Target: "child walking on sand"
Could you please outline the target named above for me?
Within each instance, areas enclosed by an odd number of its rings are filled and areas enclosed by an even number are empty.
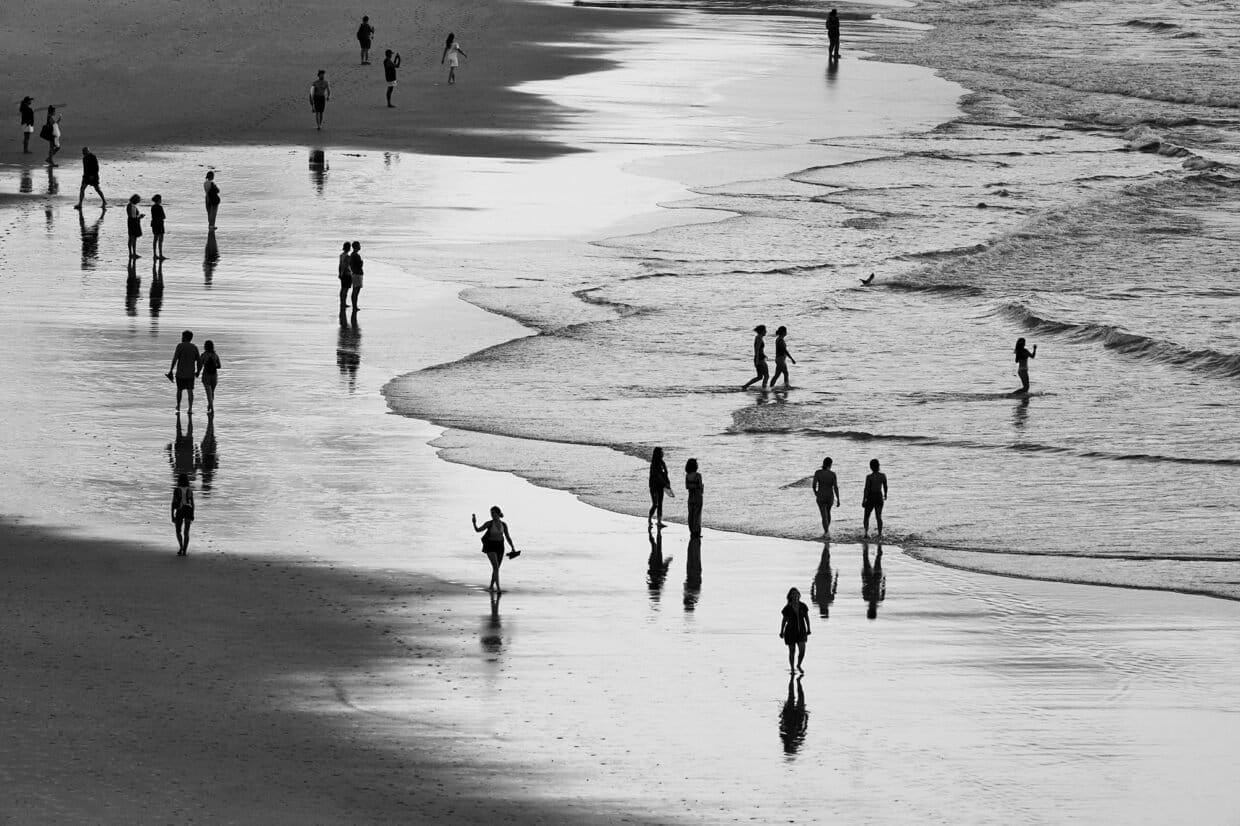
[[[806,641],[811,632],[808,607],[801,600],[801,594],[795,586],[788,591],[786,604],[783,608],[779,636],[787,644],[790,670],[803,672],[802,664],[805,653]]]
[[[507,557],[513,559],[520,555],[512,541],[501,510],[498,506],[492,506],[490,510],[491,519],[481,525],[477,523],[476,514],[471,514],[471,519],[475,532],[483,533],[482,542],[482,549],[491,564],[492,574],[488,590],[497,593],[502,593],[499,580],[499,571],[504,555],[504,545],[506,540],[511,550]]]
[[[193,490],[189,483],[188,474],[183,473],[178,476],[177,485],[173,492],[171,507],[171,517],[174,524],[179,546],[178,555],[186,556],[190,537],[190,527],[194,519],[194,501]]]

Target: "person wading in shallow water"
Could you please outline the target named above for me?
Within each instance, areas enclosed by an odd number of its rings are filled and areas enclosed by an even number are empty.
[[[788,353],[785,339],[788,329],[784,326],[780,326],[776,332],[776,353],[775,358],[776,370],[770,381],[772,389],[776,384],[782,374],[784,381],[784,389],[788,389],[790,385],[787,363],[796,364],[796,360]]]
[[[497,505],[490,508],[491,519],[479,525],[476,519],[476,514],[471,514],[471,519],[475,532],[483,533],[482,542],[482,549],[491,564],[492,574],[488,590],[500,593],[499,571],[504,555],[505,540],[512,551],[507,555],[511,560],[520,555],[511,539],[507,525],[503,520],[503,513]]]
[[[1022,385],[1020,389],[1014,392],[1018,394],[1030,392],[1030,386],[1028,368],[1028,361],[1036,357],[1037,345],[1034,345],[1032,351],[1025,348],[1026,338],[1018,338],[1014,349],[1015,361],[1017,365],[1017,373]]]
[[[875,517],[878,536],[881,537],[883,533],[883,521],[882,514],[885,501],[888,492],[886,475],[880,471],[880,462],[876,459],[872,459],[869,464],[872,472],[865,478],[863,497],[863,522],[864,536],[869,537],[869,524],[871,511]]]
[[[753,383],[761,381],[761,388],[766,389],[769,378],[768,366],[765,356],[765,346],[764,337],[766,333],[766,325],[759,325],[754,328],[755,336],[753,344],[753,360],[756,376],[743,385],[741,389],[748,389]]]
[[[812,487],[820,513],[824,536],[829,536],[831,521],[831,512],[833,505],[839,506],[839,492],[836,474],[831,469],[832,461],[831,457],[825,457],[821,468],[814,473]]]

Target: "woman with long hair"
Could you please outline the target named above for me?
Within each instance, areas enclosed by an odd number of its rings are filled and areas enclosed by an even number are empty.
[[[671,495],[670,479],[663,455],[663,450],[660,446],[653,449],[649,472],[649,489],[652,503],[648,517],[648,523],[657,520],[657,527],[663,527],[663,502],[665,493]]]
[[[507,555],[511,559],[521,555],[511,540],[507,524],[503,520],[503,514],[499,506],[491,506],[490,511],[491,519],[479,525],[476,519],[476,514],[471,514],[471,520],[475,531],[482,534],[482,549],[491,564],[492,572],[491,580],[487,590],[500,593],[499,571],[504,555],[505,540],[512,551]]]
[[[1026,339],[1022,337],[1017,340],[1014,349],[1015,361],[1017,365],[1017,374],[1020,379],[1022,386],[1016,393],[1028,393],[1030,389],[1028,369],[1028,360],[1036,357],[1037,345],[1033,345],[1032,352],[1025,347]]]

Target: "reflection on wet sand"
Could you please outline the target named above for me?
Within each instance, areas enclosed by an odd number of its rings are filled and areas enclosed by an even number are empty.
[[[872,565],[869,554],[869,542],[863,542],[862,593],[863,598],[867,604],[867,618],[876,619],[879,604],[885,599],[885,575],[882,568],[883,547],[879,543]]]
[[[499,611],[499,605],[502,594],[493,590],[490,594],[490,614],[483,619],[480,637],[480,642],[484,652],[493,656],[492,661],[496,661],[503,648],[502,621]]]
[[[811,601],[818,606],[822,618],[828,618],[830,608],[835,599],[838,586],[838,571],[832,569],[830,555],[830,546],[829,542],[824,545],[818,568],[810,590]]]
[[[209,230],[205,247],[203,263],[204,282],[206,286],[210,287],[220,258],[218,245],[215,230]]]
[[[309,168],[311,181],[317,195],[322,196],[324,192],[328,167],[325,157],[325,152],[321,149],[311,149],[309,156]]]
[[[214,412],[209,412],[207,418],[207,424],[200,448],[200,462],[202,474],[201,485],[201,490],[204,495],[211,491],[216,470],[218,469],[219,463],[214,425]]]
[[[1029,412],[1030,397],[1027,395],[1022,395],[1019,400],[1013,411],[1013,427],[1017,430],[1023,430],[1027,424]]]
[[[184,420],[184,429],[182,416],[179,412],[176,417],[176,434],[174,442],[167,445],[167,449],[174,484],[179,475],[183,473],[189,476],[191,480],[196,479],[196,472],[201,460],[193,437],[192,418],[187,416]]]
[[[126,314],[130,316],[136,316],[137,312],[137,303],[140,293],[141,282],[136,271],[136,261],[131,258],[128,262],[127,267],[126,290],[126,298],[125,302]]]
[[[19,188],[19,192],[25,194],[33,193],[34,189],[33,176],[29,169],[24,169],[21,173]]]
[[[779,717],[779,731],[786,759],[793,759],[806,737],[808,725],[808,715],[804,690],[801,676],[789,677],[786,698]]]
[[[691,536],[687,548],[686,579],[684,585],[684,594],[683,599],[685,611],[694,611],[700,596],[702,567],[701,562],[701,538],[697,536]]]
[[[79,222],[81,235],[81,270],[93,270],[97,263],[98,255],[99,233],[102,221],[107,211],[101,211],[97,219],[91,224],[87,223],[83,211],[78,211]]]
[[[58,179],[53,168],[49,166],[47,169],[47,185],[46,194],[50,196],[58,195],[60,190]]]
[[[648,537],[650,548],[647,573],[647,584],[651,603],[657,604],[660,600],[662,591],[671,561],[671,557],[664,558],[662,551],[662,537],[661,530],[648,524]]]
[[[158,318],[160,312],[162,308],[164,285],[162,269],[162,261],[155,259],[152,264],[152,274],[151,283],[148,291],[149,297],[150,315],[153,319]]]
[[[361,332],[358,323],[356,309],[348,314],[343,306],[339,314],[339,323],[337,349],[337,362],[341,376],[345,380],[350,393],[355,392],[357,384],[357,372],[360,365],[360,350]]]

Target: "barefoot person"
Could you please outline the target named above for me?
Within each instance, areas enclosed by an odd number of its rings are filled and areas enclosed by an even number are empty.
[[[177,412],[181,409],[182,392],[188,393],[188,412],[192,414],[194,383],[200,359],[198,348],[192,342],[193,335],[192,331],[187,330],[182,333],[182,339],[175,349],[167,376],[171,381],[175,378],[177,389]]]
[[[348,301],[349,292],[352,286],[352,279],[350,266],[351,242],[345,241],[340,254],[338,264],[338,276],[340,283],[339,302],[342,310],[347,305]]]
[[[86,189],[90,187],[94,189],[102,201],[102,205],[105,209],[107,205],[106,198],[100,189],[99,180],[100,172],[98,158],[86,147],[82,147],[83,161],[83,171],[79,194],[79,200],[75,207],[78,211],[82,209]]]
[[[829,62],[834,62],[839,60],[840,43],[840,33],[838,12],[834,9],[831,9],[826,20],[826,26],[829,42]]]
[[[661,447],[656,447],[653,451],[649,471],[649,488],[652,504],[649,512],[648,523],[656,520],[657,527],[663,527],[663,503],[665,493],[671,496],[671,483]]]
[[[500,592],[499,572],[504,554],[505,540],[512,551],[508,555],[510,559],[520,555],[512,541],[501,510],[497,505],[490,508],[491,519],[479,525],[476,519],[476,514],[471,514],[471,520],[475,531],[482,534],[482,549],[491,564],[492,574],[488,591]]]
[[[19,106],[19,111],[22,135],[23,137],[23,154],[30,154],[29,144],[30,138],[34,131],[35,116],[34,111],[30,104],[35,100],[28,96],[23,98]]]
[[[316,78],[312,83],[309,92],[311,108],[315,118],[316,129],[321,129],[323,117],[327,102],[330,98],[330,84],[325,78],[325,70],[319,69]]]
[[[203,184],[209,231],[216,229],[216,218],[221,200],[220,190],[215,181],[215,174],[213,170],[207,172]]]
[[[785,339],[788,329],[784,326],[780,326],[776,332],[776,353],[775,358],[776,368],[774,376],[769,381],[773,389],[782,373],[784,380],[784,390],[789,388],[789,376],[787,366],[787,361],[796,364],[796,360],[789,355]]]
[[[872,472],[866,476],[863,495],[863,522],[864,536],[869,537],[869,524],[871,511],[875,517],[878,536],[882,537],[883,529],[883,523],[882,514],[885,501],[888,492],[886,475],[880,471],[880,462],[876,459],[872,459],[869,464]]]
[[[162,203],[162,197],[159,193],[152,196],[152,205],[150,213],[150,225],[153,241],[153,256],[155,260],[165,260],[163,253],[166,213]]]
[[[756,382],[761,381],[762,388],[766,389],[769,376],[767,362],[765,356],[765,346],[764,337],[766,333],[766,325],[759,325],[754,328],[755,336],[753,347],[753,361],[756,372],[756,376],[741,387],[746,389]]]
[[[375,31],[374,27],[370,24],[368,16],[363,16],[361,23],[357,30],[356,35],[360,48],[361,65],[370,65],[370,60],[369,51],[371,47]]]
[[[441,59],[441,66],[446,60],[449,68],[448,84],[455,84],[455,72],[460,62],[460,58],[467,57],[456,38],[454,33],[449,33],[446,39],[445,47]]]
[[[795,586],[788,591],[786,604],[782,609],[779,635],[787,646],[790,671],[803,671],[802,664],[804,658],[807,639],[811,632],[808,607],[801,601],[801,594]]]
[[[825,457],[821,468],[814,473],[812,485],[822,522],[824,536],[830,536],[831,512],[833,505],[839,505],[839,492],[836,474],[831,470],[832,462],[831,457]]]
[[[351,280],[351,299],[354,312],[359,309],[358,304],[359,293],[363,286],[364,272],[363,274],[364,263],[360,253],[360,242],[354,240],[351,244],[352,250],[349,257],[349,265]]]
[[[214,400],[216,387],[218,383],[218,372],[221,367],[221,361],[216,351],[212,340],[206,340],[199,364],[198,374],[206,393],[208,404],[208,415],[214,414]]]
[[[1032,351],[1026,349],[1025,345],[1026,339],[1022,337],[1017,340],[1014,350],[1015,360],[1017,367],[1017,374],[1021,382],[1022,386],[1016,393],[1029,393],[1030,387],[1028,368],[1028,361],[1036,357],[1037,345],[1034,345]]]
[[[139,208],[141,197],[137,194],[133,194],[129,200],[126,209],[129,258],[134,259],[141,256],[137,253],[137,241],[142,236],[141,221],[144,215]]]
[[[49,149],[46,163],[50,166],[57,166],[53,159],[60,149],[61,127],[60,128],[61,117],[57,112],[55,106],[48,106],[46,120],[39,136],[48,142]]]
[[[194,519],[194,500],[193,491],[187,474],[181,473],[178,478],[177,485],[174,489],[171,504],[171,518],[174,524],[179,547],[178,555],[182,556],[186,555],[190,537],[190,528]]]
[[[401,64],[401,58],[398,52],[395,55],[391,49],[385,51],[385,57],[383,63],[386,85],[386,97],[387,107],[391,108],[395,108],[392,102],[392,94],[397,84],[397,71]]]
[[[685,471],[685,485],[688,495],[688,523],[691,537],[701,537],[701,515],[703,506],[704,490],[704,483],[698,469],[698,463],[695,458],[691,458],[686,462]]]

